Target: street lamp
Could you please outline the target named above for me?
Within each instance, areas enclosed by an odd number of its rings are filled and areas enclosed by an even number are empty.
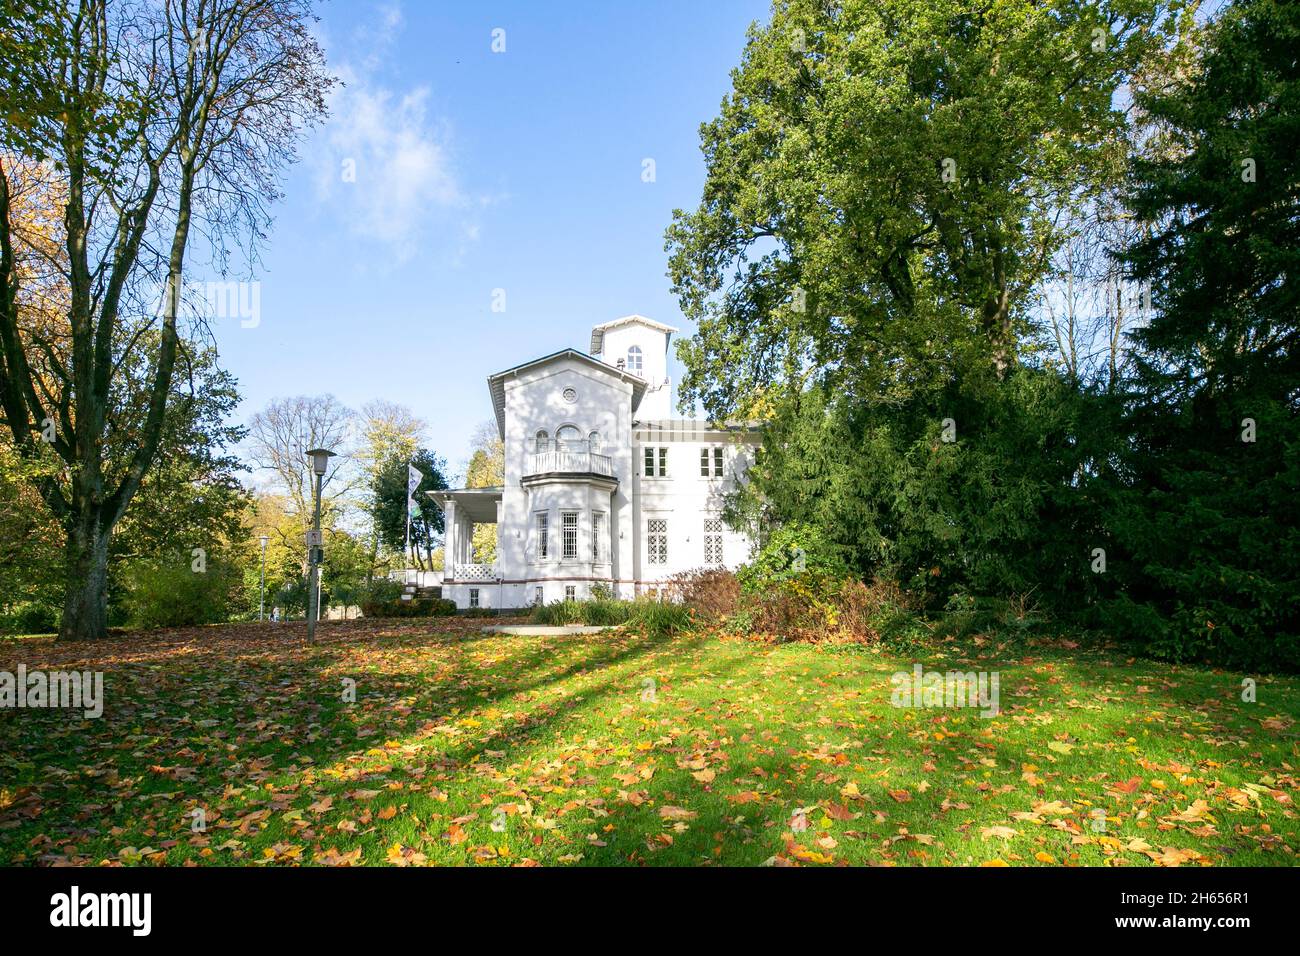
[[[259,622],[263,621],[264,617],[265,577],[266,551],[269,539],[268,535],[261,535],[259,539],[261,547],[261,574],[259,612]]]
[[[322,479],[327,469],[329,459],[336,454],[328,449],[318,448],[306,451],[312,465],[312,470],[315,476],[313,529],[307,536],[309,571],[307,629],[307,640],[310,644],[314,639],[316,620],[319,609],[319,595],[317,585],[320,564],[323,556],[320,522]]]

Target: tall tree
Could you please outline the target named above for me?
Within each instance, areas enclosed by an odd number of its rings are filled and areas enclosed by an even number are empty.
[[[428,492],[448,488],[445,476],[446,463],[431,451],[421,448],[412,457],[392,456],[385,461],[372,480],[369,507],[383,547],[400,554],[405,554],[408,514],[410,518],[410,553],[406,555],[423,569],[432,569],[433,553],[445,529],[443,512],[428,498]],[[408,513],[408,466],[416,468],[422,476],[413,496],[416,508]]]
[[[361,409],[360,439],[356,457],[365,474],[365,481],[371,492],[371,499],[366,511],[370,519],[369,549],[371,562],[366,580],[373,580],[379,561],[381,537],[373,493],[380,471],[395,458],[411,462],[422,445],[427,424],[404,405],[380,399],[367,402]]]
[[[1173,658],[1209,656],[1243,666],[1300,666],[1300,301],[1300,57],[1300,5],[1272,0],[1242,0],[1226,8],[1206,32],[1206,55],[1190,75],[1142,92],[1138,102],[1163,124],[1172,147],[1163,156],[1135,163],[1130,209],[1151,231],[1125,258],[1136,279],[1151,285],[1154,314],[1148,326],[1135,331],[1137,368],[1127,423],[1126,485],[1113,510],[1118,549],[1110,564],[1121,591],[1110,605],[1112,627]]]
[[[941,383],[969,368],[990,367],[1002,375],[1017,359],[1027,300],[1059,238],[1051,200],[1084,188],[1115,148],[1115,133],[1125,120],[1114,96],[1154,38],[1162,3],[1125,0],[1002,0],[954,3],[949,0],[775,0],[770,25],[753,30],[720,115],[700,130],[708,172],[701,203],[694,212],[677,211],[667,237],[674,291],[699,333],[677,346],[686,368],[680,395],[684,409],[700,402],[714,419],[747,412],[751,396],[769,397],[772,383],[828,382],[859,395],[892,400],[921,384]]]
[[[34,485],[66,535],[67,563],[61,639],[88,639],[106,633],[107,565],[111,535],[157,458],[181,344],[182,305],[188,253],[195,235],[210,241],[215,261],[224,266],[229,246],[254,252],[279,189],[278,178],[304,128],[321,120],[332,79],[324,71],[323,53],[311,33],[309,0],[200,0],[143,4],[102,0],[60,0],[22,6],[6,26],[50,42],[36,48],[0,44],[0,76],[21,84],[28,113],[0,112],[0,141],[30,161],[49,162],[60,176],[61,249],[47,267],[56,277],[66,303],[62,322],[52,329],[27,314],[22,259],[42,252],[24,237],[12,213],[9,159],[0,156],[0,407],[19,454],[34,461],[52,453],[64,468],[38,471]],[[158,334],[158,349],[145,375],[128,385],[127,369],[146,329]],[[158,309],[150,308],[151,287],[163,289]]]

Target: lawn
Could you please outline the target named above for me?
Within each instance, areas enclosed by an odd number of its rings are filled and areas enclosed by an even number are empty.
[[[988,636],[927,651],[761,644],[700,633],[661,638],[614,631],[570,638],[480,634],[481,620],[328,623],[309,648],[298,625],[222,627],[116,638],[90,647],[57,645],[45,637],[0,641],[0,668],[103,670],[106,708],[98,720],[59,710],[0,710],[0,862],[22,864],[775,865],[1294,865],[1300,834],[1295,808],[1300,680],[1256,675],[1258,703],[1242,702],[1242,674],[1167,665],[1069,646],[1066,641],[1018,642]],[[969,708],[914,709],[891,706],[891,676],[919,661],[928,669],[999,672],[1002,713],[990,719]]]

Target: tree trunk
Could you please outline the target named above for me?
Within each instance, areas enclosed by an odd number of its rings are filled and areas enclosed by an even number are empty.
[[[83,516],[67,537],[67,566],[63,615],[58,640],[63,641],[93,640],[105,637],[107,632],[107,575],[109,532],[102,529],[96,515]]]

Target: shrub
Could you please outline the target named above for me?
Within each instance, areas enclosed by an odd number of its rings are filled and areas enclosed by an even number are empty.
[[[789,641],[871,643],[879,641],[886,626],[894,624],[899,616],[910,616],[903,593],[893,584],[881,581],[868,585],[854,578],[834,578],[822,573],[805,573],[799,576],[791,576],[771,582],[766,588],[742,596],[737,611],[724,622],[728,632],[782,642]]]
[[[669,595],[692,609],[699,621],[706,623],[716,623],[735,613],[741,594],[740,582],[735,574],[728,570],[720,568],[702,568],[673,575],[667,587]]]
[[[469,608],[460,612],[461,616],[467,618],[482,618],[495,617],[497,613],[496,609],[484,607],[479,607],[475,608]]]
[[[170,561],[138,560],[126,566],[123,573],[124,590],[123,605],[131,625],[137,628],[177,627],[217,623],[226,619],[232,597],[240,586],[239,576],[233,568],[222,561],[209,557],[204,572],[193,571],[188,557],[179,556]]]
[[[41,634],[55,632],[58,628],[60,614],[57,608],[34,602],[24,602],[14,606],[0,615],[0,633],[15,634]]]
[[[830,542],[813,526],[796,522],[783,525],[771,533],[753,561],[741,568],[737,575],[740,592],[752,594],[786,582],[825,578],[843,579],[849,576],[849,569],[842,556],[841,550]]]
[[[694,623],[690,607],[670,601],[661,601],[649,598],[644,598],[631,603],[628,624],[652,636],[666,636],[690,629]]]
[[[614,600],[610,598],[602,598],[583,602],[579,605],[581,619],[584,624],[596,626],[613,626],[625,623],[628,619],[630,612],[630,602]]]
[[[449,616],[457,613],[456,603],[452,600],[438,598],[436,599],[424,599],[377,601],[368,601],[361,604],[362,616],[368,618],[398,618],[440,616]]]
[[[564,626],[576,624],[583,624],[593,626],[614,626],[622,624],[628,620],[631,606],[630,602],[607,599],[595,599],[588,601],[566,601],[537,606],[533,609],[530,619],[533,623],[551,626]]]
[[[535,606],[529,619],[535,624],[550,626],[564,626],[581,622],[581,612],[580,605],[575,601],[564,601]]]
[[[400,582],[387,578],[375,578],[366,586],[362,590],[360,597],[360,603],[370,602],[381,603],[399,600],[404,588]]]

